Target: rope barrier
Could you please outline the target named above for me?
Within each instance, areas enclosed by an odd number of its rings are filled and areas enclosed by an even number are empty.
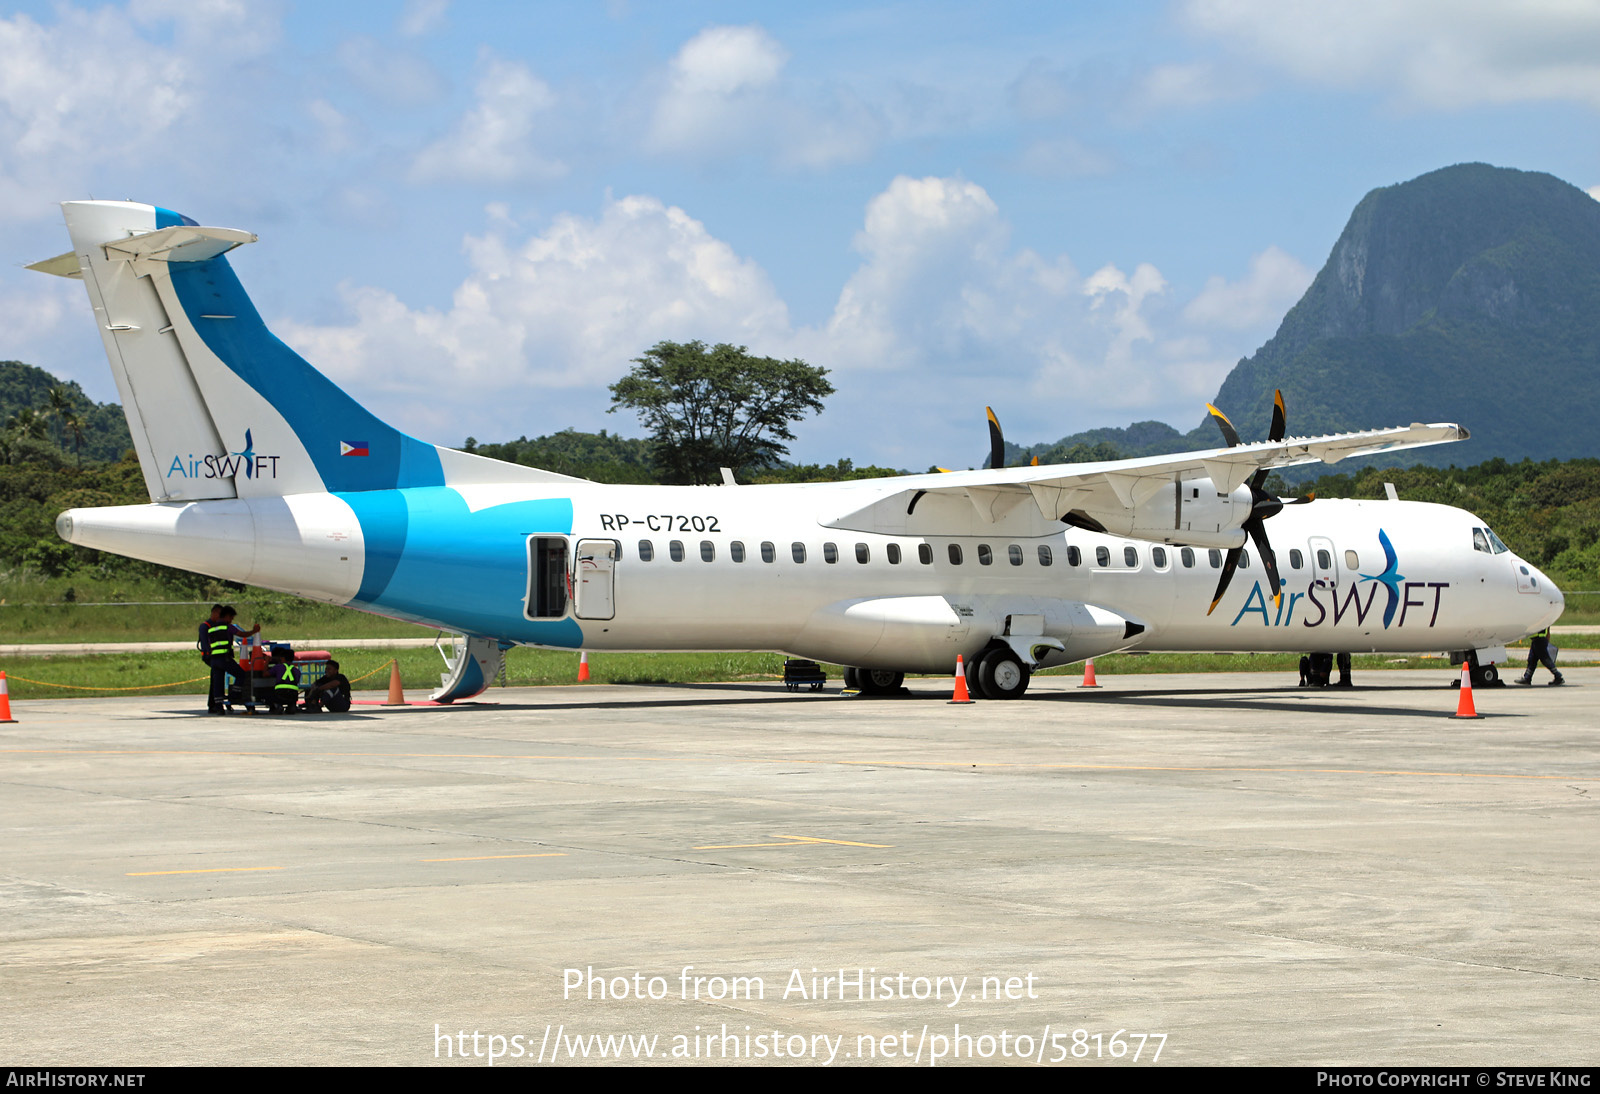
[[[185,685],[210,680],[209,674],[190,679],[161,684],[124,687],[67,685],[37,680],[9,673],[7,679],[34,685],[72,690],[117,691],[122,692],[152,690]],[[397,659],[393,658],[384,662],[371,672],[350,680],[352,684],[371,677],[397,663]]]
[[[388,668],[393,664],[397,664],[397,659],[393,658],[384,662],[377,668],[368,673],[350,680],[351,685],[355,683],[368,678]]]
[[[146,690],[156,690],[162,688],[184,685],[209,679],[209,674],[191,679],[156,685],[148,685],[129,687],[105,687],[83,686],[59,684],[35,680],[13,674],[8,674],[8,679],[43,686],[75,690],[135,691]]]

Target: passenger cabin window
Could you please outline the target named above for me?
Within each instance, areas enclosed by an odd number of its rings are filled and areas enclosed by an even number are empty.
[[[1218,549],[1208,549],[1208,561],[1211,568],[1216,569],[1220,569],[1222,565],[1222,552]]]
[[[1023,565],[1024,559],[1023,549],[1019,545],[1013,544],[1008,547],[1008,558],[1011,565],[1015,566],[1019,566]]]
[[[1165,569],[1168,564],[1167,552],[1161,547],[1152,547],[1152,560],[1154,565],[1160,569]]]
[[[1359,563],[1358,556],[1356,551],[1347,549],[1344,553],[1344,557],[1347,568],[1352,572],[1359,570]]]
[[[776,555],[775,546],[771,541],[763,541],[760,546],[761,557],[763,562],[769,564],[774,563]]]
[[[868,545],[864,543],[857,543],[855,546],[855,553],[856,561],[860,564],[867,564],[870,560],[870,553]]]
[[[683,541],[672,540],[669,545],[669,553],[672,561],[677,562],[683,562],[685,555]]]
[[[824,561],[828,564],[836,564],[838,560],[838,553],[837,544],[830,542],[824,542],[823,549]]]
[[[1238,561],[1237,565],[1239,569],[1248,569],[1250,562],[1249,551],[1241,551],[1238,557]]]
[[[1195,564],[1195,558],[1193,550],[1187,546],[1180,549],[1180,556],[1181,564],[1186,568],[1192,568]]]
[[[1110,566],[1110,553],[1107,547],[1101,546],[1096,548],[1095,554],[1097,566],[1104,568]]]
[[[742,564],[745,560],[745,545],[740,541],[733,541],[729,544],[730,556],[733,562]]]
[[[1318,549],[1316,552],[1317,565],[1319,569],[1328,570],[1332,568],[1332,558],[1330,552],[1325,549]]]
[[[700,546],[700,555],[703,562],[713,562],[715,558],[715,545],[710,541],[701,541]]]
[[[532,553],[528,610],[529,616],[551,618],[565,616],[567,609],[568,576],[567,571],[567,544],[565,539],[557,538],[534,537],[531,541]]]
[[[924,565],[931,565],[933,560],[933,555],[931,545],[924,543],[918,545],[918,554],[919,562]]]
[[[978,560],[980,565],[987,566],[991,565],[993,561],[993,553],[989,544],[979,544],[977,550]]]
[[[1082,565],[1082,557],[1081,550],[1076,546],[1068,546],[1067,551],[1067,559],[1069,566],[1076,567]]]
[[[1131,546],[1126,546],[1123,551],[1124,563],[1129,568],[1135,568],[1139,565],[1137,550]]]
[[[1053,565],[1053,558],[1052,549],[1047,545],[1039,545],[1037,551],[1039,566],[1046,567]],[[1069,557],[1072,551],[1076,549],[1069,549]]]
[[[898,566],[901,562],[901,547],[897,544],[892,543],[887,545],[886,550],[886,554],[889,564]]]
[[[1289,553],[1290,564],[1292,569],[1303,569],[1303,554],[1297,549],[1291,549]]]
[[[792,556],[795,563],[804,563],[806,559],[806,549],[803,543],[797,541],[792,543]]]
[[[638,554],[640,562],[648,562],[653,560],[654,553],[652,540],[640,540],[638,544]]]
[[[962,550],[959,544],[952,543],[948,545],[948,556],[952,565],[961,565],[963,558]]]

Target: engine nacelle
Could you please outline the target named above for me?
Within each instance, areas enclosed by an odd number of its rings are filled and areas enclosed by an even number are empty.
[[[1220,494],[1208,477],[1161,484],[1149,493],[1135,486],[1134,506],[1107,510],[1093,509],[1074,510],[1066,519],[1071,524],[1093,530],[1156,542],[1225,549],[1242,546],[1247,538],[1241,527],[1252,513],[1252,496],[1248,486],[1241,486],[1229,494]]]
[[[995,640],[1015,636],[1022,648],[1047,645],[1028,641],[1030,637],[1056,640],[1038,651],[1038,659],[1045,665],[1064,664],[1128,647],[1145,630],[1144,625],[1098,605],[1047,597],[1005,597],[955,594],[940,596],[909,596],[842,600],[818,609],[788,647],[791,652],[815,659],[860,667],[934,673],[952,670],[957,653],[970,657]]]

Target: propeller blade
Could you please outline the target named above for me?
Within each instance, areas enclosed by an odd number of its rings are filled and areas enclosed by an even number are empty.
[[[1005,445],[1002,431],[995,414],[990,406],[986,408],[991,447],[989,467],[994,470],[1005,466]]]
[[[1235,428],[1225,414],[1209,402],[1205,405],[1209,413],[1217,422],[1223,434],[1225,442],[1228,447],[1239,446],[1240,438]]]
[[[1268,540],[1262,518],[1254,516],[1243,525],[1255,544],[1267,574],[1272,595],[1276,602],[1281,596],[1281,584],[1274,553]]]
[[[1227,552],[1221,576],[1212,602],[1207,612],[1208,617],[1212,613],[1223,597],[1230,583],[1242,552],[1242,548],[1232,548]]]
[[[1286,433],[1286,414],[1281,390],[1276,390],[1273,415],[1268,439],[1275,442],[1282,441]]]

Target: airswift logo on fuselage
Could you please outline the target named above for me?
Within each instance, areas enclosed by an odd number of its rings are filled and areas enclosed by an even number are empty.
[[[1285,588],[1283,597],[1275,611],[1259,580],[1254,584],[1243,607],[1230,625],[1237,626],[1246,616],[1258,615],[1264,627],[1291,626],[1295,620],[1297,603],[1304,598],[1308,604],[1298,613],[1301,627],[1314,628],[1329,623],[1336,627],[1350,617],[1357,626],[1363,625],[1374,610],[1378,586],[1386,590],[1386,601],[1382,615],[1383,628],[1405,626],[1409,618],[1414,624],[1426,615],[1428,629],[1436,625],[1442,601],[1443,590],[1449,587],[1449,582],[1408,581],[1398,570],[1397,554],[1386,532],[1380,528],[1377,538],[1385,556],[1385,568],[1377,574],[1357,574],[1358,580],[1341,592],[1337,584],[1321,578],[1312,581],[1304,592],[1290,592]]]
[[[175,476],[187,479],[210,479],[229,478],[241,473],[248,479],[275,479],[280,456],[258,454],[254,451],[252,430],[246,429],[244,449],[221,456],[209,455],[199,458],[190,453],[187,457],[174,456],[167,473],[168,479]]]

